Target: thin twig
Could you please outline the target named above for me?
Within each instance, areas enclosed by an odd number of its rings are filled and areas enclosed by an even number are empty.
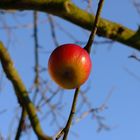
[[[23,107],[20,119],[19,124],[16,135],[15,140],[20,140],[20,137],[22,132],[24,128],[25,120],[27,114],[25,109]]]
[[[65,127],[65,128],[57,135],[56,140],[58,140],[64,133],[63,140],[66,140],[68,135],[69,130],[72,123],[72,120],[76,110],[76,105],[78,97],[78,96],[80,89],[81,88],[77,88],[75,91],[75,92],[72,105],[69,117]]]
[[[127,57],[130,58],[134,59],[140,62],[140,57],[135,53],[134,53],[129,56]]]
[[[33,99],[34,104],[37,97],[37,94],[39,90],[39,82],[40,84],[39,79],[40,79],[39,70],[39,51],[38,36],[38,28],[37,23],[38,19],[38,15],[37,11],[34,11],[33,16],[33,23],[34,27],[33,30],[34,34],[33,38],[34,36],[34,41],[35,45],[34,48],[35,62],[35,77],[34,81],[35,87],[35,91]]]
[[[58,41],[57,40],[56,32],[55,31],[55,27],[53,19],[51,15],[48,15],[48,19],[50,24],[51,33],[55,46],[58,47],[59,45]]]
[[[70,127],[71,126],[73,117],[76,111],[76,105],[78,97],[78,96],[80,89],[81,88],[77,88],[75,91],[74,97],[71,110],[68,120],[66,126],[64,130],[64,135],[63,140],[66,140],[67,138]]]
[[[90,53],[91,47],[94,40],[96,34],[97,28],[99,21],[99,19],[101,12],[104,0],[100,0],[98,6],[97,12],[95,18],[95,20],[93,26],[92,31],[90,35],[89,39],[85,47],[84,46],[85,51],[86,49],[88,53]]]

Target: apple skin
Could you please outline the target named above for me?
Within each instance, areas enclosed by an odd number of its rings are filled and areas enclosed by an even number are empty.
[[[80,87],[88,78],[91,70],[92,65],[90,57],[87,51],[79,46],[75,44],[63,44],[55,49],[50,56],[48,63],[48,70],[50,75],[55,82],[61,87],[65,89],[72,89]]]

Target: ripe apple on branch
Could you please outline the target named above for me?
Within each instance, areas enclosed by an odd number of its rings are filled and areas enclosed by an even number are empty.
[[[79,46],[75,44],[63,44],[55,49],[50,56],[48,64],[48,69],[51,76],[54,81],[61,87],[65,89],[72,89],[80,87],[88,78],[90,73],[92,64],[91,61],[90,57],[87,51]]]

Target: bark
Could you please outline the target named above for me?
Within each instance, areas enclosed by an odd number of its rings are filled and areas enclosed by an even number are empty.
[[[13,9],[20,10],[35,10],[44,12],[58,16],[75,24],[85,29],[90,30],[92,29],[92,27],[95,17],[93,14],[89,13],[86,11],[79,8],[73,3],[69,0],[1,0],[0,3],[0,9],[9,10]],[[128,28],[120,24],[101,18],[100,19],[98,27],[97,34],[97,35],[116,41],[133,48],[139,50],[140,50],[140,30],[135,31]]]
[[[37,115],[36,109],[29,97],[26,88],[23,83],[17,71],[14,67],[14,65],[9,54],[7,50],[1,42],[0,43],[0,61],[2,65],[4,71],[7,77],[11,82],[15,90],[16,95],[19,102],[22,107],[25,108],[25,109],[28,114],[32,127],[38,138],[38,139],[43,140],[52,140],[52,138],[44,134],[40,125],[40,122]]]

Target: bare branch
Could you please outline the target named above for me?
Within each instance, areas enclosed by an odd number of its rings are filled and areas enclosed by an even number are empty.
[[[38,20],[38,15],[37,11],[34,11],[33,14],[33,23],[34,27],[33,30],[34,44],[35,42],[34,48],[34,52],[35,60],[34,58],[35,62],[35,69],[34,67],[35,73],[34,83],[35,87],[35,91],[33,99],[34,104],[35,103],[35,99],[36,100],[39,89],[40,82],[40,78],[39,65],[39,49],[38,34],[38,28],[37,24]]]
[[[127,57],[130,58],[134,59],[140,62],[140,57],[135,53],[134,53],[129,56]]]
[[[15,92],[18,99],[22,106],[25,107],[26,110],[29,116],[30,121],[33,128],[39,139],[48,140],[52,140],[52,138],[48,136],[44,135],[44,133],[42,131],[39,120],[36,113],[36,110],[29,97],[28,98],[28,93],[21,79],[18,74],[18,73],[14,67],[13,63],[10,57],[8,52],[5,48],[1,42],[0,43],[0,60],[2,64],[3,69],[8,79],[11,81],[16,92]]]
[[[3,0],[5,1],[0,1],[0,8],[2,9],[9,10],[7,9],[26,10],[35,10],[45,12],[58,16],[86,29],[91,30],[92,28],[93,23],[95,19],[95,17],[94,15],[89,13],[86,11],[79,8],[70,1],[72,0],[42,0],[34,1],[36,0],[14,0],[17,2],[13,2],[13,0]],[[139,35],[140,37],[140,32],[139,30],[135,31],[132,30],[127,28],[128,27],[123,26],[120,24],[106,20],[107,19],[100,18],[100,21],[98,26],[97,35],[108,38],[112,40],[117,41],[124,44],[129,46],[138,50],[140,50],[140,42]]]
[[[59,132],[56,138],[56,140],[58,140],[63,134],[63,140],[66,140],[68,135],[69,130],[72,123],[72,120],[76,110],[76,105],[77,101],[80,88],[77,88],[75,91],[75,92],[72,105],[69,117],[65,127],[61,132]]]
[[[52,37],[55,45],[57,48],[59,45],[59,43],[58,43],[56,35],[54,22],[52,16],[48,15],[48,19],[50,24]]]
[[[89,39],[84,49],[87,50],[88,53],[90,53],[91,47],[94,40],[96,34],[99,21],[99,19],[100,15],[104,0],[100,0],[99,2],[97,11],[95,19],[93,26],[92,31],[90,35]]]
[[[19,123],[19,124],[16,135],[15,140],[20,140],[20,137],[22,132],[24,128],[24,126],[26,115],[26,111],[23,107],[22,109],[21,117]]]

